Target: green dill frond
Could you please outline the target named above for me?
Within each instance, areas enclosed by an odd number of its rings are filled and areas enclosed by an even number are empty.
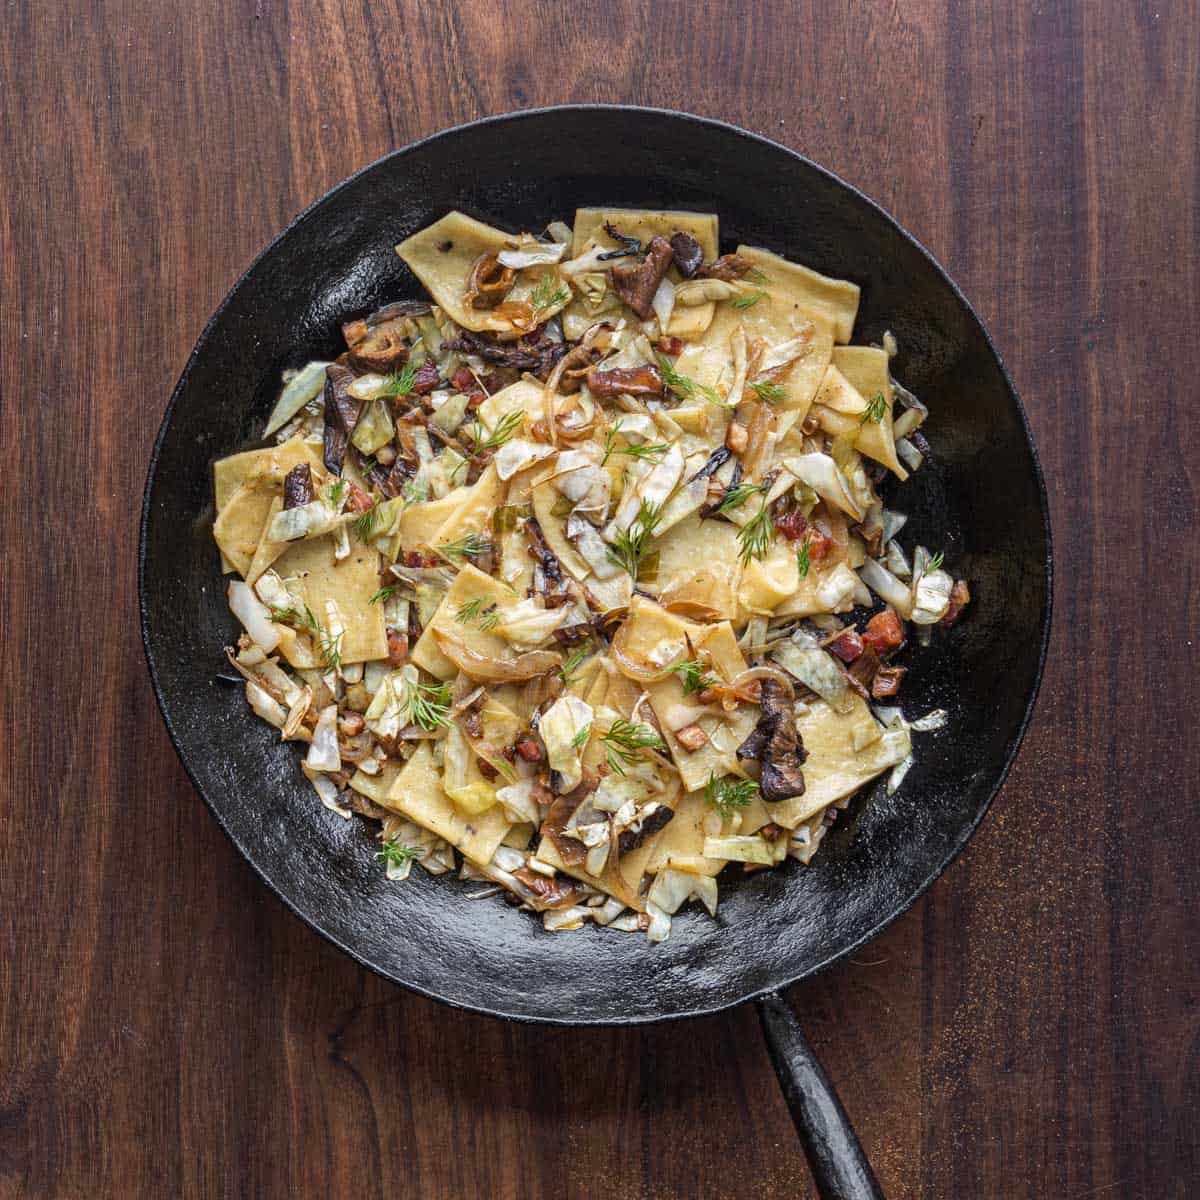
[[[756,394],[760,400],[770,404],[777,404],[785,398],[785,391],[782,386],[769,380],[759,380],[750,383],[750,387]]]
[[[475,622],[481,630],[488,631],[494,628],[500,618],[497,606],[494,602],[490,602],[484,597],[477,597],[460,606],[456,613],[456,619],[459,623],[468,624]]]
[[[419,366],[410,358],[398,370],[391,373],[381,391],[382,396],[403,397],[412,393]]]
[[[751,780],[736,779],[732,777],[718,779],[711,774],[705,788],[705,799],[715,806],[723,818],[727,819],[737,810],[746,808],[750,805],[758,791],[758,784]]]
[[[670,359],[666,355],[658,354],[657,359],[661,375],[667,388],[683,399],[694,399],[697,395],[723,407],[724,402],[714,388],[699,383],[691,378],[676,371]]]
[[[683,687],[685,694],[691,694],[709,687],[716,686],[720,681],[713,675],[707,673],[705,664],[697,660],[688,660],[674,664],[671,668],[671,672],[677,674]]]
[[[557,307],[570,299],[570,291],[566,286],[561,284],[555,271],[551,269],[541,276],[530,297],[530,303],[535,315],[547,309]]]
[[[591,731],[591,723],[589,722],[580,728],[571,740],[571,746],[577,749],[583,747],[588,742]]]
[[[558,670],[564,687],[569,686],[575,682],[577,677],[575,673],[582,664],[595,651],[592,643],[588,642],[576,648]]]
[[[800,578],[803,579],[807,577],[809,573],[811,564],[810,555],[810,542],[806,538],[797,552],[797,567]]]
[[[740,557],[745,564],[754,559],[760,559],[764,557],[774,539],[774,526],[765,501],[757,511],[741,528],[738,533],[738,539],[741,545]]]
[[[756,305],[767,294],[761,290],[748,295],[743,295],[732,300],[732,305],[735,309],[744,310]]]
[[[436,552],[451,561],[460,561],[481,556],[491,551],[493,547],[492,542],[478,533],[471,533],[453,541],[434,547]]]
[[[644,759],[643,750],[650,749],[665,752],[666,747],[658,733],[649,724],[632,722],[619,717],[602,736],[605,746],[608,765],[615,773],[622,775],[626,773],[625,768],[635,766]]]
[[[610,561],[625,570],[636,584],[640,563],[646,549],[646,543],[652,538],[661,518],[664,505],[643,501],[628,529],[617,532],[612,545],[608,547],[607,553]]]
[[[418,859],[423,852],[421,847],[410,846],[402,843],[395,839],[382,841],[380,850],[376,852],[375,857],[381,859],[389,866],[400,866],[408,861]]]
[[[887,403],[883,393],[879,392],[869,399],[859,424],[864,424],[869,421],[877,423],[881,422],[887,411]]]
[[[713,515],[727,513],[740,506],[753,495],[766,491],[766,485],[762,483],[757,484],[742,482],[735,486],[727,489],[718,505],[713,510]]]

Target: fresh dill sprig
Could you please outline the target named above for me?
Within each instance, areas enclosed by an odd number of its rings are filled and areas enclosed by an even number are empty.
[[[338,507],[347,489],[347,485],[345,480],[339,478],[330,485],[328,492],[329,505],[334,508]]]
[[[757,267],[747,271],[744,277],[746,280],[759,286],[765,286],[769,281],[769,276],[763,271]]]
[[[493,547],[493,543],[478,533],[471,533],[451,542],[434,547],[435,551],[447,559],[460,561],[481,556],[491,551]]]
[[[625,775],[625,768],[637,765],[643,758],[642,750],[647,749],[665,751],[666,747],[658,733],[649,724],[632,722],[619,717],[601,737],[605,744],[607,761],[611,770],[620,775]]]
[[[928,558],[926,567],[926,571],[935,571],[940,569],[944,562],[944,553],[940,551]]]
[[[359,460],[359,469],[364,478],[379,465],[374,456],[366,455],[365,456],[360,453]]]
[[[810,570],[811,562],[810,541],[806,538],[797,552],[797,566],[800,579],[806,578]]]
[[[606,549],[609,560],[626,571],[636,584],[641,560],[645,552],[646,544],[653,535],[662,515],[663,505],[643,500],[636,515],[627,530],[617,531],[613,544]]]
[[[530,303],[535,315],[547,309],[555,307],[568,301],[570,297],[570,290],[565,286],[561,285],[555,272],[551,270],[541,276],[530,297]]]
[[[762,291],[758,291],[749,295],[743,295],[736,298],[732,301],[732,305],[735,309],[744,310],[756,305],[767,294]]]
[[[571,741],[571,746],[577,749],[583,747],[588,741],[591,731],[591,723],[589,722],[581,727],[576,733]]]
[[[690,400],[698,395],[718,405],[723,405],[723,400],[713,387],[701,384],[689,377],[678,373],[667,356],[660,353],[657,357],[660,373],[667,388],[682,398]]]
[[[718,779],[711,774],[705,788],[705,799],[715,806],[723,818],[728,819],[737,810],[748,807],[758,791],[758,784],[751,780],[745,780],[728,777]]]
[[[358,538],[365,544],[370,543],[379,531],[378,527],[380,522],[380,505],[375,504],[360,515],[353,523],[353,527]]]
[[[688,660],[674,664],[671,668],[671,672],[677,674],[683,687],[685,694],[690,694],[716,685],[720,682],[716,677],[706,672],[705,664],[697,660]]]
[[[785,392],[782,386],[770,380],[759,380],[750,383],[750,387],[760,399],[767,403],[774,404],[778,403],[785,398]]]
[[[368,602],[369,604],[386,603],[403,586],[401,583],[382,587],[371,596]]]
[[[765,501],[757,512],[742,526],[738,533],[738,539],[741,544],[740,557],[745,564],[752,559],[760,559],[765,556],[774,538],[774,526]]]
[[[860,421],[860,425],[869,422],[880,423],[887,411],[887,403],[883,393],[879,392],[869,399]]]
[[[409,861],[419,858],[422,853],[422,848],[406,845],[395,839],[382,841],[380,850],[376,852],[375,857],[383,860],[387,866],[400,866]]]
[[[605,466],[612,455],[623,455],[640,460],[648,461],[655,465],[659,464],[670,448],[668,443],[649,443],[616,447],[616,437],[621,431],[621,422],[619,421],[605,434],[604,452],[601,465]]]
[[[406,480],[401,489],[401,496],[407,504],[421,503],[429,500],[429,485],[427,481],[415,479]]]
[[[593,652],[594,647],[591,642],[585,642],[584,644],[576,648],[562,665],[558,669],[564,687],[569,686],[575,682],[577,677],[575,673],[582,664]]]
[[[484,597],[477,597],[460,606],[456,613],[456,619],[459,623],[468,624],[476,621],[480,630],[487,631],[492,630],[501,618],[495,602],[490,602]]]
[[[403,397],[412,393],[419,367],[410,358],[398,370],[391,373],[381,391],[382,396]]]
[[[767,486],[764,482],[756,484],[745,482],[741,482],[735,486],[727,489],[718,505],[713,510],[714,515],[727,513],[740,506],[752,496],[765,491]]]
[[[317,620],[310,607],[306,605],[302,615],[289,610],[300,628],[305,628],[311,631],[316,637],[323,664],[327,670],[340,670],[342,665],[341,648],[344,631],[332,636]]]
[[[271,619],[276,622],[295,622],[298,618],[298,614],[294,608],[271,608]]]
[[[478,455],[491,450],[498,450],[514,436],[520,426],[524,416],[523,410],[515,409],[502,417],[489,435],[481,422],[476,421],[472,428],[472,436],[474,444],[474,453]]]
[[[449,683],[431,684],[414,683],[406,681],[404,697],[400,703],[406,723],[418,725],[430,733],[449,724],[450,699]]]

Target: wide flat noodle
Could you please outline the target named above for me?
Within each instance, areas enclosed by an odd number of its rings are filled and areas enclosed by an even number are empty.
[[[837,343],[848,343],[852,335],[860,298],[860,288],[854,283],[825,276],[762,248],[740,244],[736,252],[768,277],[763,287],[769,294],[786,295],[797,313],[803,313],[832,325]]]
[[[878,421],[867,420],[861,423],[855,444],[862,453],[884,464],[902,481],[908,478],[908,473],[899,462],[895,449],[893,427],[893,409],[894,397],[889,368],[889,359],[886,351],[875,347],[847,346],[833,349],[832,366],[864,401],[864,411],[868,401],[880,394],[884,399],[883,417]]]
[[[216,461],[213,465],[214,486],[216,510],[219,514],[238,487],[246,485],[261,487],[268,491],[281,488],[284,478],[293,467],[305,461],[313,468],[314,476],[326,477],[320,447],[310,443],[299,437],[293,437],[275,446],[235,454]]]
[[[741,570],[737,529],[727,522],[717,519],[701,520],[698,515],[692,515],[675,525],[655,547],[659,554],[657,585],[662,605],[685,615],[699,618],[706,614],[714,620],[733,619],[737,614],[737,588]]]
[[[379,553],[352,538],[350,555],[339,562],[334,559],[334,538],[331,534],[294,543],[273,565],[282,578],[300,578],[307,607],[324,630],[329,630],[328,603],[334,601],[344,632],[338,648],[343,665],[386,658],[388,650],[382,605],[369,603],[379,586]]]
[[[609,222],[624,235],[637,238],[645,244],[655,236],[670,238],[675,231],[689,234],[698,241],[703,251],[705,261],[711,261],[718,256],[718,217],[714,214],[664,210],[581,208],[576,211],[571,256],[581,255],[590,240],[607,247],[618,248],[621,244],[605,232],[604,225]]]
[[[435,613],[411,651],[411,661],[439,679],[453,678],[457,670],[438,648],[434,631],[439,630],[457,640],[473,652],[492,658],[509,661],[516,657],[511,644],[493,632],[480,629],[478,621],[458,622],[457,614],[463,606],[479,600],[481,610],[492,604],[502,608],[515,604],[519,597],[502,582],[483,573],[468,563],[459,572]]]
[[[480,814],[468,815],[459,811],[444,793],[440,774],[428,745],[422,742],[410,760],[393,775],[394,765],[389,763],[383,768],[387,776],[384,786],[373,798],[382,806],[403,815],[447,841],[473,862],[480,865],[488,863],[512,826],[500,805],[494,805]],[[360,791],[357,774],[351,781],[351,786]]]
[[[469,308],[464,299],[475,262],[484,253],[497,253],[516,240],[513,235],[478,221],[460,212],[454,211],[410,237],[396,247],[396,252],[417,276],[438,305],[458,324],[472,331],[510,332],[510,323],[493,315],[493,310]]]
[[[273,501],[277,499],[267,489],[251,484],[242,484],[229,497],[214,522],[213,535],[230,568],[244,577],[248,574],[272,508]]]
[[[902,760],[912,747],[909,736],[905,730],[884,732],[871,714],[867,703],[854,692],[849,709],[841,715],[822,700],[814,700],[809,704],[808,711],[797,719],[797,727],[808,755],[803,768],[805,791],[803,795],[767,806],[773,822],[790,829],[830,804],[849,796],[865,784]]]
[[[438,529],[432,538],[431,545],[435,549],[473,535],[490,538],[492,514],[503,501],[506,485],[499,478],[494,463],[490,463],[473,486],[467,496]]]

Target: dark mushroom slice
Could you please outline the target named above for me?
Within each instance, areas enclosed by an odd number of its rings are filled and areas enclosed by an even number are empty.
[[[547,542],[537,519],[530,516],[525,522],[525,530],[530,542],[530,553],[537,561],[548,581],[556,585],[563,581],[563,571],[558,558]]]
[[[673,254],[670,243],[660,235],[651,240],[644,260],[639,265],[617,264],[611,271],[614,288],[621,300],[625,303],[643,320],[649,317],[652,310],[652,300],[672,261]]]
[[[754,266],[750,261],[737,254],[727,254],[721,256],[711,263],[700,266],[695,273],[696,278],[709,278],[732,282],[742,279]]]
[[[637,827],[624,830],[618,837],[618,849],[620,854],[627,854],[639,848],[648,836],[652,836],[662,830],[674,817],[674,811],[666,805],[658,805],[645,815]]]
[[[670,242],[674,263],[684,278],[691,279],[703,263],[703,250],[699,242],[692,235],[682,232],[677,232],[672,235]]]
[[[603,399],[614,398],[622,394],[659,397],[665,395],[665,384],[658,367],[652,364],[645,364],[640,366],[606,370],[600,365],[589,367],[586,377],[589,389],[596,398]]]
[[[484,253],[476,259],[469,278],[467,291],[464,298],[469,307],[476,309],[490,309],[499,304],[512,287],[515,277],[515,269],[502,265],[495,253]]]
[[[754,730],[737,750],[738,761],[757,760],[760,766],[759,788],[764,801],[775,803],[803,794],[805,789],[802,765],[807,756],[795,723],[794,713],[786,691],[775,679],[762,680],[760,699],[762,712]]]
[[[583,897],[584,893],[583,885],[577,881],[563,876],[548,877],[527,867],[522,867],[512,872],[513,876],[532,893],[533,898],[530,902],[535,911],[539,912],[570,907]]]
[[[284,479],[283,490],[283,506],[285,510],[299,507],[312,502],[315,497],[315,492],[311,469],[309,463],[301,463],[292,468]]]
[[[360,403],[347,393],[349,385],[355,378],[354,372],[348,368],[335,363],[326,368],[326,382],[324,392],[324,420],[325,424],[323,458],[326,468],[336,475],[340,476],[350,435],[356,426],[360,412]]]
[[[598,261],[607,261],[623,257],[640,255],[642,250],[641,243],[638,238],[621,233],[610,222],[606,222],[604,228],[609,237],[621,244],[621,248],[597,255]]]
[[[732,452],[723,445],[714,450],[704,464],[687,482],[692,482],[697,479],[710,477],[728,461]]]
[[[563,864],[567,866],[578,866],[584,863],[587,851],[583,843],[565,834],[563,829],[573,814],[594,790],[598,779],[590,773],[585,773],[582,782],[570,792],[556,797],[548,810],[540,828],[540,836],[549,840],[556,850]]]

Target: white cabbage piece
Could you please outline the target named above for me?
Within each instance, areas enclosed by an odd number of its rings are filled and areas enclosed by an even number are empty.
[[[332,703],[321,710],[304,763],[312,771],[334,772],[341,769],[341,757],[338,743],[337,726],[338,706]]]
[[[775,859],[772,848],[764,838],[756,836],[731,836],[729,837],[707,837],[703,844],[703,857],[767,865],[774,865]]]
[[[504,444],[493,458],[499,478],[506,481],[518,472],[547,457],[554,452],[552,447],[546,444],[519,438],[513,438]]]
[[[574,696],[562,695],[541,716],[538,728],[547,751],[548,764],[560,777],[559,793],[567,793],[578,785],[582,778],[581,757],[588,736],[583,732],[591,727],[594,714],[592,706]]]
[[[320,395],[324,387],[326,368],[332,364],[322,361],[312,361],[294,375],[283,388],[264,430],[264,437],[269,436],[283,426],[305,406]]]
[[[850,709],[854,699],[845,671],[829,652],[819,646],[816,639],[802,630],[797,630],[790,639],[782,641],[771,650],[771,658],[827,702],[836,712],[844,713]]]
[[[276,648],[279,642],[279,633],[271,619],[271,613],[247,584],[240,580],[231,580],[228,586],[227,596],[230,609],[243,625],[252,640],[263,650],[269,653]]]
[[[534,649],[545,644],[574,612],[573,608],[566,606],[554,609],[542,608],[534,598],[527,598],[511,606],[501,610],[492,632],[508,641],[519,649]]]

